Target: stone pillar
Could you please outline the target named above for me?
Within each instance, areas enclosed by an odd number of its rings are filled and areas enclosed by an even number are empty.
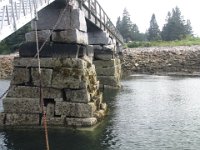
[[[92,32],[88,33],[89,43],[89,44],[93,46],[94,52],[94,62],[96,69],[98,79],[100,82],[101,89],[102,88],[120,88],[121,86],[120,82],[121,76],[121,65],[119,57],[117,50],[116,41],[110,37],[108,33],[102,31],[98,31],[96,32]]]
[[[84,14],[80,9],[58,3],[55,3],[39,13],[39,20],[37,23],[39,46],[40,48],[45,40],[46,42],[40,54],[41,59],[41,79],[42,77],[41,87],[42,98],[44,101],[45,109],[47,113],[47,121],[49,126],[91,126],[95,124],[104,117],[106,109],[106,104],[102,102],[102,94],[99,90],[99,82],[97,78],[94,64],[92,62],[93,52],[88,45],[88,39],[87,28]],[[39,95],[40,91],[40,83],[39,79],[37,58],[34,57],[36,53],[35,27],[33,22],[32,26],[33,31],[26,34],[26,42],[20,48],[19,53],[20,57],[14,59],[14,66],[13,77],[11,83],[11,87],[6,97],[3,101],[4,112],[0,114],[1,125],[21,126],[25,125],[25,126],[29,125],[33,126],[42,124],[42,119],[40,101]],[[57,27],[55,24],[64,11],[64,13]]]

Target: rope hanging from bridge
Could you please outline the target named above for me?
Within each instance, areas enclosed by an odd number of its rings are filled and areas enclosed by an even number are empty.
[[[49,144],[48,131],[47,123],[46,114],[45,104],[44,102],[42,90],[42,79],[41,74],[42,76],[41,72],[40,57],[40,53],[39,46],[38,37],[37,26],[38,16],[37,11],[35,6],[35,21],[34,19],[35,31],[36,44],[37,54],[38,66],[39,82],[40,83],[39,90],[39,95],[40,105],[42,116],[44,132],[45,132],[45,138],[46,150],[50,150]]]
[[[39,53],[36,53],[34,57],[35,58],[36,58],[38,54],[40,53],[41,53],[41,52],[43,49],[43,48],[48,41],[48,40],[51,36],[60,22],[62,17],[63,17],[67,9],[67,6],[60,15],[57,21],[53,27],[52,30],[49,35],[45,40],[39,49]],[[0,96],[0,100],[4,99],[3,98],[8,92],[10,88],[10,87]],[[29,66],[27,63],[26,70]]]

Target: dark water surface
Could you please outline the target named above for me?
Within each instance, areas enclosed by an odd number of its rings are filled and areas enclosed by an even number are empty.
[[[64,129],[53,129],[49,130],[50,146],[51,150],[200,150],[200,78],[180,77],[156,76],[140,75],[136,75],[130,77],[122,82],[123,87],[120,91],[112,90],[106,90],[105,97],[110,109],[109,115],[107,117],[94,131],[76,131]],[[0,129],[0,150],[44,150],[44,140],[43,131],[39,129],[25,130]],[[0,82],[0,94],[5,90],[9,83],[8,81],[1,81]],[[0,103],[1,109],[2,111],[2,106]]]

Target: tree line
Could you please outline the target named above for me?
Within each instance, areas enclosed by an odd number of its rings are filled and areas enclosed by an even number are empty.
[[[119,31],[123,37],[125,42],[134,41],[159,41],[161,40],[166,41],[181,40],[187,37],[188,36],[192,36],[192,29],[191,24],[189,19],[185,21],[183,17],[179,8],[175,6],[170,13],[169,11],[166,18],[166,21],[161,32],[157,23],[155,14],[152,14],[151,20],[150,21],[150,25],[146,33],[141,33],[137,25],[131,21],[129,12],[125,8],[123,12],[122,18],[118,17],[116,25],[116,27]],[[0,43],[0,54],[9,53],[14,52],[25,39],[25,36],[24,38],[26,32],[30,31],[30,23],[28,23],[28,24],[4,40]]]
[[[31,24],[29,23],[27,24],[23,27],[17,31],[12,34],[8,37],[2,41],[0,43],[0,54],[5,54],[15,52],[17,50],[21,43],[25,41],[25,33],[29,32],[31,29]]]
[[[140,33],[139,29],[137,25],[131,21],[129,12],[125,8],[123,12],[122,18],[118,17],[116,25],[116,27],[119,31],[123,37],[125,42],[134,41],[161,41],[159,40],[167,41],[180,40],[184,39],[188,36],[193,36],[192,32],[193,34],[191,23],[189,19],[185,21],[183,15],[182,17],[181,12],[178,7],[174,7],[171,12],[169,11],[166,18],[166,22],[163,27],[161,32],[157,23],[155,14],[152,14],[151,20],[150,21],[150,25],[146,33]]]

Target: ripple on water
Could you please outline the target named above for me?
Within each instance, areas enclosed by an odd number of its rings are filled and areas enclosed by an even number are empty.
[[[157,76],[145,75],[138,75],[136,76],[132,76],[122,82],[123,87],[120,91],[108,90],[106,91],[104,96],[108,104],[110,109],[108,117],[99,126],[94,132],[82,132],[58,131],[60,132],[50,130],[50,137],[51,149],[65,150],[67,148],[71,150],[167,150],[184,150],[182,149],[196,150],[200,149],[200,91],[199,93],[200,85],[200,78],[180,77]],[[43,142],[40,131],[11,131],[13,132],[7,131],[0,131],[0,144],[3,148],[11,150],[19,149],[24,150],[31,149],[30,146],[38,150],[43,148]],[[4,86],[0,80],[0,93],[8,83]],[[32,144],[34,140],[38,144]]]

